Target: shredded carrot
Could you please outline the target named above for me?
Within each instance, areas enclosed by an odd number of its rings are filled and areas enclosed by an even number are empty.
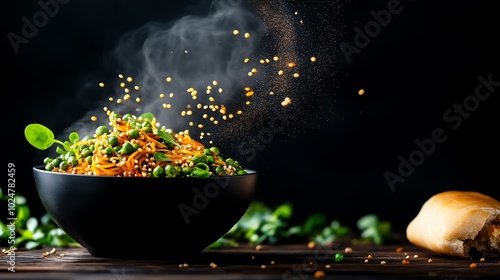
[[[110,118],[110,124],[116,133],[112,134],[118,137],[118,145],[123,146],[123,144],[128,142],[132,145],[139,145],[139,148],[132,152],[127,154],[119,153],[113,150],[111,154],[105,150],[111,146],[108,142],[109,134],[104,134],[99,136],[95,135],[93,138],[79,141],[72,145],[73,148],[83,145],[87,146],[94,145],[91,164],[85,158],[80,157],[76,166],[69,167],[66,171],[59,170],[57,171],[78,174],[110,176],[134,176],[147,177],[157,165],[164,167],[168,164],[178,165],[179,167],[189,166],[192,157],[202,155],[205,148],[203,144],[191,138],[187,131],[172,134],[178,145],[167,145],[163,143],[161,137],[156,133],[157,129],[154,125],[156,122],[155,118],[151,123],[153,126],[153,132],[147,132],[138,128],[139,136],[137,139],[129,139],[126,131],[132,129],[131,125],[126,121],[115,120]],[[222,165],[226,163],[219,159],[214,154],[214,165]],[[155,158],[155,153],[161,153],[165,156],[162,161]]]

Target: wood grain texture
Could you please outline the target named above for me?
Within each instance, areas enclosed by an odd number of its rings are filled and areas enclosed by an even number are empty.
[[[341,279],[345,278],[368,279],[396,279],[403,277],[410,279],[421,279],[425,278],[438,279],[497,279],[500,274],[500,260],[481,260],[457,258],[440,255],[407,243],[380,246],[368,245],[347,245],[352,248],[352,253],[344,253],[345,244],[334,244],[330,246],[318,246],[309,249],[307,244],[297,244],[274,246],[265,245],[261,251],[252,246],[242,245],[238,248],[207,250],[199,257],[185,262],[173,261],[155,261],[96,258],[92,256],[83,248],[57,248],[56,253],[46,256],[42,255],[53,248],[45,248],[38,250],[16,250],[16,273],[8,271],[8,256],[2,256],[0,279],[125,279],[129,280],[150,279],[288,279],[298,280],[313,279],[318,270],[324,272],[322,279]],[[335,263],[333,256],[339,252],[344,254],[344,262]],[[140,258],[140,248],[131,248]],[[470,268],[471,263],[477,263],[477,268]],[[410,264],[403,264],[402,260],[407,260]],[[396,252],[399,247],[404,249],[400,252]],[[371,259],[367,260],[371,254]]]

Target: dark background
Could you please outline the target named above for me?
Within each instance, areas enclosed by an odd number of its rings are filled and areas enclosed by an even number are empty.
[[[474,94],[480,76],[500,82],[497,11],[491,1],[401,1],[402,12],[392,16],[391,21],[348,63],[340,50],[340,42],[354,45],[355,27],[364,28],[366,24],[374,20],[370,12],[386,9],[388,1],[284,1],[291,11],[300,10],[313,38],[320,38],[327,46],[322,52],[330,52],[332,65],[306,86],[303,95],[310,95],[313,103],[309,118],[292,123],[294,133],[276,133],[273,140],[247,166],[261,173],[255,198],[273,206],[286,202],[294,203],[294,217],[298,222],[314,212],[324,212],[331,218],[352,225],[364,214],[374,213],[393,223],[395,229],[404,230],[424,201],[437,192],[452,189],[475,190],[500,198],[500,190],[496,185],[499,152],[497,130],[498,97],[495,91],[454,131],[443,118],[444,112]],[[76,92],[91,77],[98,77],[105,65],[104,57],[124,33],[153,20],[174,20],[185,12],[187,6],[194,5],[194,12],[207,12],[210,1],[182,1],[182,6],[175,1],[72,1],[60,7],[60,11],[26,44],[21,44],[17,55],[6,37],[9,32],[20,33],[23,17],[31,18],[40,8],[36,1],[8,1],[4,6],[2,51],[4,60],[2,105],[4,109],[2,140],[4,168],[10,162],[15,163],[17,192],[28,198],[28,203],[36,216],[45,213],[35,189],[31,167],[41,163],[47,152],[35,150],[24,140],[23,130],[28,123],[41,122],[56,132],[63,130],[90,110],[99,107],[91,97],[77,97]],[[386,170],[397,174],[400,154],[404,159],[418,148],[413,141],[429,138],[434,128],[442,128],[448,137],[444,143],[436,144],[435,151],[402,182],[397,183],[393,192],[384,177]],[[364,96],[357,95],[360,88],[367,89]]]

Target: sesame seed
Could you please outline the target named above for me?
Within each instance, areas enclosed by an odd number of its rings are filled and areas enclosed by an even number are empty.
[[[101,87],[104,87],[105,86],[104,83],[100,82],[102,83],[99,83],[100,88]]]
[[[233,30],[233,34],[236,35],[240,34],[239,33],[239,30]]]

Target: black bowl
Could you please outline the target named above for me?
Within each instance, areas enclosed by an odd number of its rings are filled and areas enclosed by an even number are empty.
[[[79,175],[45,171],[41,165],[33,168],[35,182],[39,196],[46,210],[59,227],[96,257],[130,259],[173,260],[196,258],[210,245],[229,231],[242,217],[252,200],[258,176],[255,171],[247,170],[247,175],[204,178],[149,178]]]

